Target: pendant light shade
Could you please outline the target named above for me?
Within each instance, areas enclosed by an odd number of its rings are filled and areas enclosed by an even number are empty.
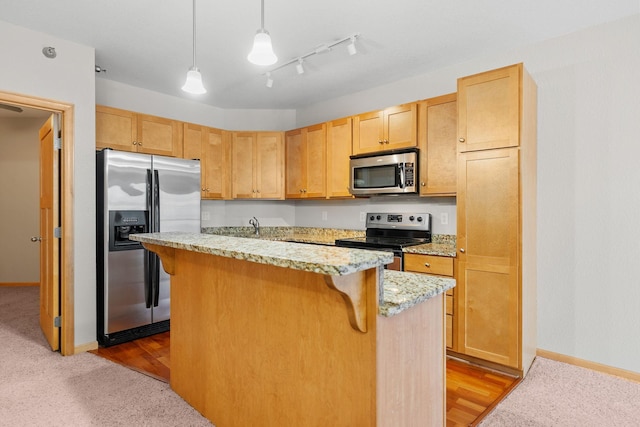
[[[250,62],[257,65],[266,66],[271,65],[277,62],[277,57],[273,51],[270,34],[266,30],[261,29],[255,34],[253,47],[247,58]]]
[[[261,27],[257,32],[254,38],[253,47],[247,58],[250,62],[257,65],[266,66],[274,64],[277,62],[277,57],[273,51],[273,49],[269,32],[264,29],[264,0],[261,0]]]
[[[196,66],[196,0],[193,0],[193,65],[188,71],[185,84],[182,86],[182,90],[188,93],[195,94],[203,94],[207,92],[203,85],[202,81],[202,77],[199,70]]]
[[[188,93],[195,94],[203,94],[207,92],[203,85],[202,80],[201,74],[198,68],[194,66],[190,68],[187,74],[186,83],[182,86],[182,90]]]

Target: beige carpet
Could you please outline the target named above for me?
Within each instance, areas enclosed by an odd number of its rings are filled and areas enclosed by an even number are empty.
[[[479,425],[483,427],[518,427],[522,426],[535,427],[612,427],[616,426],[633,427],[640,427],[640,383],[635,382],[583,368],[538,357],[526,377],[505,400],[500,403]]]
[[[209,422],[171,390],[169,385],[133,371],[89,353],[66,357],[50,350],[39,328],[38,319],[38,287],[0,287],[0,426],[212,426]]]

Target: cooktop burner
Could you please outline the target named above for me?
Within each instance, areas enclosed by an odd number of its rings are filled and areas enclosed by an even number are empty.
[[[343,239],[339,239],[335,241],[336,246],[356,248],[363,248],[395,250],[402,250],[404,247],[431,242],[431,215],[427,213],[368,213],[366,224],[366,237]]]

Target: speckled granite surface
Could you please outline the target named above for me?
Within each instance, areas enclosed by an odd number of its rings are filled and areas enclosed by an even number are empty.
[[[388,252],[343,248],[323,245],[303,245],[281,241],[274,241],[263,238],[247,238],[218,235],[180,232],[167,232],[130,235],[132,240],[164,246],[278,266],[329,275],[345,275],[390,263],[394,256]],[[414,273],[383,270],[381,283],[383,290],[379,303],[379,314],[387,317],[395,315],[417,304],[442,293],[455,286],[455,279]]]
[[[384,296],[383,297],[383,302],[379,307],[379,314],[387,317],[395,315],[413,306],[445,292],[454,287],[456,283],[454,279],[437,276],[426,275],[424,274],[384,270],[383,283]]]
[[[330,246],[293,244],[287,242],[183,232],[163,232],[131,235],[129,239],[147,243],[244,260],[265,264],[330,275],[345,275],[393,262],[393,254],[388,252],[351,249]]]
[[[364,237],[366,231],[362,230],[351,230],[307,227],[261,227],[260,231],[260,235],[256,236],[253,227],[242,227],[206,227],[201,229],[203,233],[238,237],[257,238],[267,240],[286,241],[302,243],[310,243],[328,245],[334,245],[336,239],[359,237]],[[456,256],[456,235],[432,235],[432,243],[407,247],[403,252],[453,257]]]

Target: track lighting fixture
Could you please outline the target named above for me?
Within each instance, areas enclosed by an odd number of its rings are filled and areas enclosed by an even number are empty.
[[[360,37],[360,34],[356,33],[335,41],[318,45],[314,50],[290,60],[272,69],[265,74],[267,77],[266,86],[270,88],[273,84],[272,73],[285,67],[294,64],[297,72],[300,75],[306,73],[303,64],[306,58],[323,53],[331,51],[332,48],[346,42],[350,42],[347,46],[347,51],[350,55],[354,55],[358,52],[355,45],[356,39]]]
[[[355,35],[350,37],[350,42],[347,46],[347,48],[349,55],[354,55],[358,52],[357,51],[355,44],[355,41],[356,37]]]
[[[202,82],[202,78],[199,70],[196,66],[196,0],[193,0],[193,66],[189,68],[187,75],[185,84],[182,86],[182,90],[188,93],[195,94],[202,94],[206,93],[206,89],[204,87]]]
[[[247,57],[248,61],[254,64],[264,66],[275,64],[277,61],[277,57],[273,51],[270,34],[264,27],[264,0],[261,0],[261,26],[254,38],[253,48]]]

